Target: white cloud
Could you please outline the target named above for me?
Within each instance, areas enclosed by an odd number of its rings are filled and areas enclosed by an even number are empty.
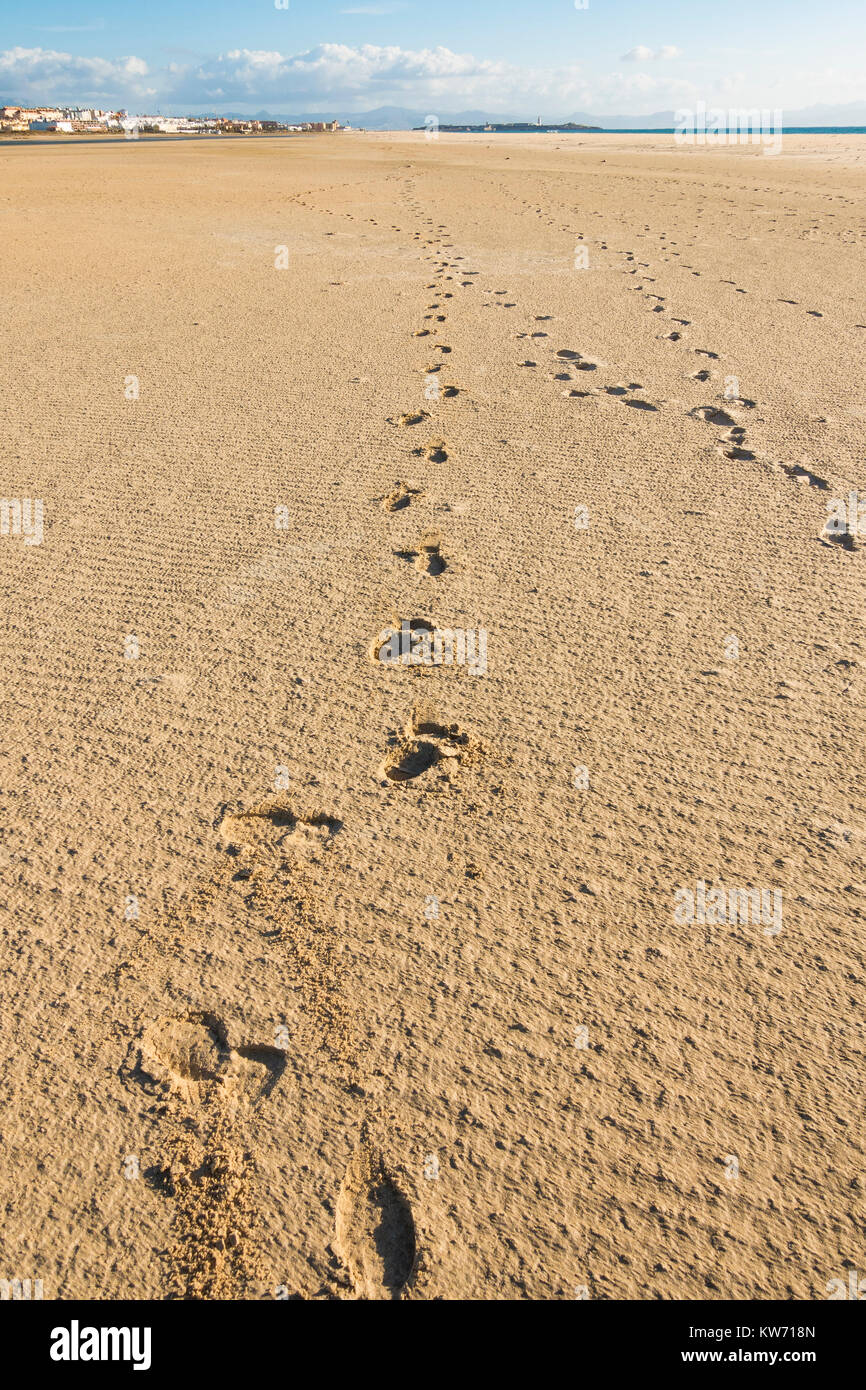
[[[644,45],[638,45],[623,55],[621,61],[641,62],[673,59],[681,56],[681,50],[671,45],[665,45],[655,51]]]
[[[111,104],[118,95],[134,96],[145,91],[137,79],[148,74],[148,69],[143,60],[133,56],[110,60],[92,57],[81,57],[42,48],[28,49],[18,47],[0,53],[0,84],[8,94],[6,101],[59,101],[101,97]]]
[[[233,100],[297,109],[315,102],[333,105],[424,104],[434,100],[463,103],[471,96],[476,102],[500,95],[502,84],[517,86],[525,76],[518,68],[457,53],[443,47],[411,51],[394,46],[361,45],[356,47],[328,42],[300,54],[286,55],[276,51],[235,49],[188,70],[172,100],[193,100],[201,85],[212,86],[215,81]]]
[[[182,50],[165,54],[165,65],[155,69],[135,54],[111,59],[79,56],[50,49],[16,47],[0,53],[0,85],[6,101],[26,103],[75,103],[181,112],[212,110],[290,114],[331,111],[348,114],[391,105],[444,117],[471,109],[509,117],[567,119],[579,113],[640,115],[692,105],[700,98],[709,106],[722,104],[735,92],[739,104],[794,106],[809,102],[851,100],[862,95],[862,82],[856,70],[787,74],[784,91],[763,74],[744,73],[741,56],[733,54],[710,68],[704,58],[677,66],[674,78],[663,62],[680,54],[672,45],[653,50],[641,45],[622,57],[622,71],[586,73],[578,64],[532,67],[481,58],[441,46],[412,50],[393,45],[323,43],[300,53],[237,47],[204,60]]]

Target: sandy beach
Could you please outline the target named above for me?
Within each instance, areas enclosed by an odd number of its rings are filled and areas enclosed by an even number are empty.
[[[778,157],[754,148],[680,148],[670,136],[453,136],[420,133],[2,148],[0,423],[4,445],[2,868],[1,1275],[42,1280],[45,1299],[817,1299],[862,1256],[864,986],[866,426],[866,137],[788,136]],[[832,504],[863,501],[863,536],[825,532]]]

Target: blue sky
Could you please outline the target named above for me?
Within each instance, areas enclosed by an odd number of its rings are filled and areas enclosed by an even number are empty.
[[[696,103],[796,108],[866,100],[866,2],[858,0],[718,0],[716,4],[682,0],[589,0],[588,9],[576,9],[572,0],[292,0],[284,10],[270,0],[151,0],[109,6],[4,1],[0,31],[0,101],[71,102],[126,106],[133,110],[366,110],[386,104],[447,113],[469,108],[556,118],[575,112],[644,114]]]

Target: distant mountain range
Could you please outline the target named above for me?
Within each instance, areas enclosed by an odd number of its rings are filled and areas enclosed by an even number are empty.
[[[239,119],[275,119],[288,124],[336,120],[340,123],[377,131],[414,129],[423,126],[427,115],[435,114],[442,125],[482,125],[486,123],[535,122],[540,114],[543,124],[575,123],[611,131],[633,129],[663,129],[676,125],[675,111],[671,110],[641,115],[599,115],[587,112],[553,113],[543,111],[494,113],[478,109],[450,112],[383,106],[370,111],[356,112],[335,108],[322,111],[285,114],[266,111],[249,112],[223,111],[197,114],[221,115]],[[782,111],[783,125],[788,126],[866,126],[866,100],[842,105],[822,105]],[[178,109],[177,114],[192,114]]]

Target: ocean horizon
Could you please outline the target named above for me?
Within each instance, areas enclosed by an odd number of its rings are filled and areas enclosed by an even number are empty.
[[[540,133],[593,135],[608,134],[677,134],[680,127],[623,128],[589,127],[580,129],[560,127],[555,124],[543,125],[537,127],[529,125],[518,130],[492,129],[488,130],[482,127],[449,127],[446,133],[522,134]],[[866,134],[866,126],[781,126],[782,134]],[[739,127],[719,127],[711,126],[705,133],[738,135],[742,133]],[[750,127],[749,130],[773,129],[770,125],[762,127]],[[412,129],[424,130],[423,126]],[[389,133],[383,130],[375,133]]]

